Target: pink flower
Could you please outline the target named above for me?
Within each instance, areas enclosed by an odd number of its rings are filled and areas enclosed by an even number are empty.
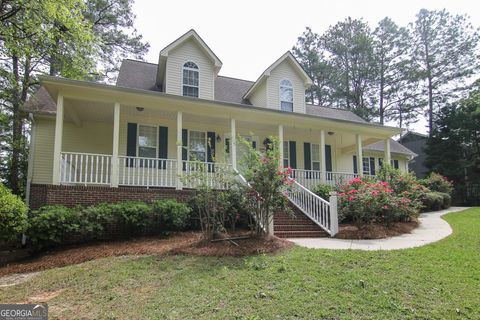
[[[350,201],[354,200],[356,198],[353,196],[349,196],[348,199]]]
[[[374,196],[378,196],[379,195],[379,191],[378,190],[374,190],[370,193]]]
[[[388,205],[384,205],[383,208],[384,209],[388,209],[389,208]]]

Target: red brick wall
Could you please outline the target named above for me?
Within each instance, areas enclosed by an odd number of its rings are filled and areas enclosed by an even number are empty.
[[[138,187],[120,187],[116,188],[99,186],[67,186],[36,184],[31,184],[30,207],[33,211],[45,205],[53,205],[57,204],[72,207],[79,205],[87,206],[102,203],[113,203],[132,200],[151,202],[158,199],[175,199],[181,202],[185,202],[191,194],[192,190],[177,190],[169,188],[150,188],[150,189]]]

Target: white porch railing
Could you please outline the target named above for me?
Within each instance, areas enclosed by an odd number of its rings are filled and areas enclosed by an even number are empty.
[[[74,152],[62,152],[60,160],[60,183],[65,184],[85,184],[83,185],[92,184],[99,185],[110,184],[111,178],[111,155],[99,154],[78,153]]]
[[[343,172],[326,172],[325,177],[322,177],[322,172],[314,170],[292,169],[291,179],[292,177],[302,185],[311,190],[314,187],[322,183],[322,178],[324,178],[325,184],[334,185],[341,184],[346,182],[356,177],[360,176],[359,174]],[[363,175],[366,176],[371,176],[369,175]]]
[[[336,196],[332,196],[329,202],[318,196],[296,181],[294,181],[292,185],[291,189],[288,193],[288,197],[292,203],[313,221],[332,236],[335,236],[338,231],[338,224],[337,201]]]
[[[194,188],[202,184],[206,184],[208,186],[212,188],[219,189],[228,189],[226,175],[228,171],[232,170],[231,165],[222,163],[205,162],[191,161],[182,161],[183,186],[187,188]]]
[[[161,159],[123,156],[119,156],[119,185],[128,186],[159,187],[176,187],[177,183],[177,161],[170,159]]]

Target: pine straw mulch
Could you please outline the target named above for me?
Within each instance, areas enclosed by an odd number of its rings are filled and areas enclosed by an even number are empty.
[[[419,221],[411,221],[409,222],[402,222],[394,223],[388,227],[382,224],[373,223],[360,228],[353,224],[341,224],[339,227],[339,231],[335,237],[342,239],[380,239],[392,237],[397,236],[408,233],[411,233],[411,231],[419,226]]]
[[[212,242],[203,240],[200,232],[184,232],[175,234],[167,238],[155,237],[148,237],[122,241],[86,244],[51,250],[32,257],[26,260],[13,263],[0,267],[0,277],[10,274],[19,273],[35,272],[47,269],[82,263],[86,261],[113,256],[138,255],[188,254],[206,256],[241,256],[264,253],[273,253],[284,250],[293,246],[291,242],[275,237],[264,239],[253,238],[230,241]],[[237,233],[233,236],[246,235]]]

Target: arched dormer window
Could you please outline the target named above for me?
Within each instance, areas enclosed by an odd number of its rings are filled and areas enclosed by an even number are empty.
[[[293,112],[293,88],[292,84],[290,80],[285,79],[280,82],[280,106],[281,110],[286,111]]]
[[[199,68],[194,62],[188,61],[183,66],[183,96],[193,97],[198,98],[199,94]]]

